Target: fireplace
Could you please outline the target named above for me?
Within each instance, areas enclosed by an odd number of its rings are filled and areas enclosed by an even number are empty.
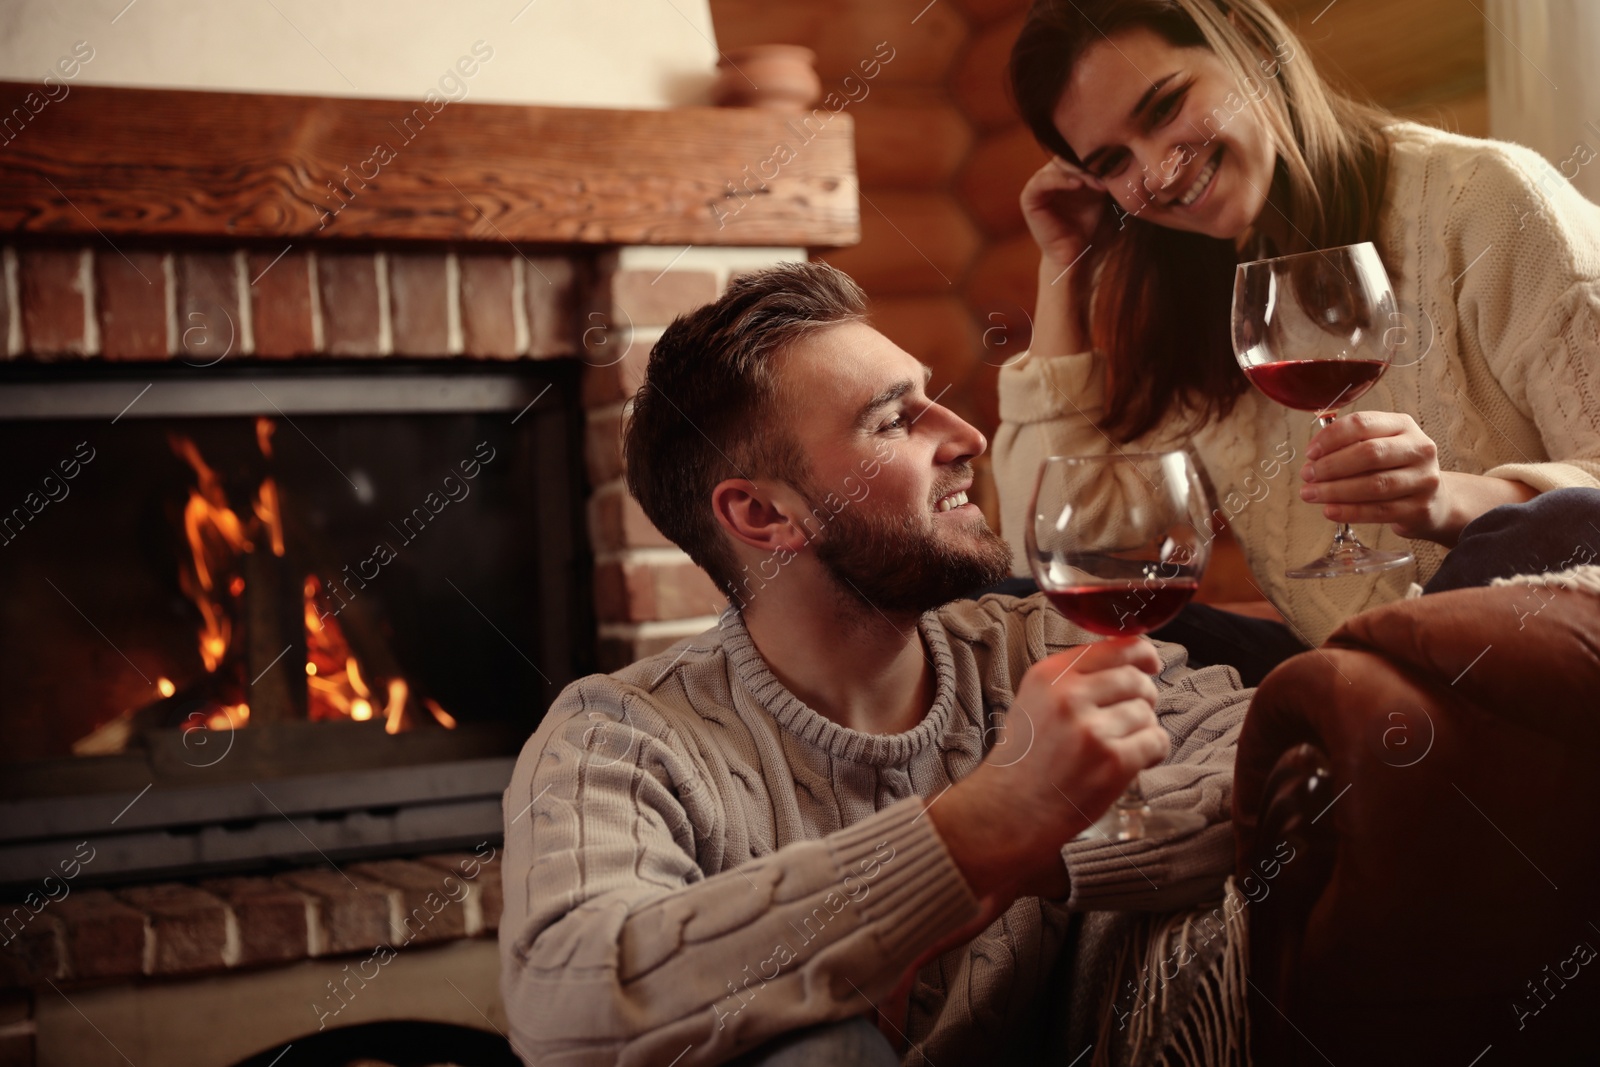
[[[290,1045],[308,1061],[510,1063],[498,990],[500,798],[516,753],[565,683],[589,671],[613,669],[709,627],[725,602],[708,578],[650,524],[622,486],[619,426],[654,340],[675,315],[714,298],[735,272],[858,239],[850,122],[838,117],[756,195],[734,180],[794,134],[779,116],[741,110],[614,111],[459,104],[371,180],[349,175],[395,110],[394,101],[84,87],[34,120],[0,166],[0,669],[0,1046],[0,1063],[273,1065]],[[30,87],[0,83],[0,114]]]
[[[20,890],[67,844],[88,840],[100,855],[88,879],[207,873],[272,861],[337,860],[402,849],[466,847],[499,836],[498,794],[517,750],[561,686],[595,667],[595,636],[584,513],[583,434],[574,368],[562,361],[468,370],[402,360],[364,366],[341,362],[177,368],[153,381],[120,367],[64,375],[60,365],[12,364],[0,378],[0,449],[13,460],[0,475],[0,499],[16,503],[0,520],[0,586],[7,590],[0,671],[15,681],[0,707],[0,885]],[[320,816],[296,848],[272,805],[288,813],[314,807]],[[114,827],[100,809],[149,789]],[[320,781],[341,774],[348,802]]]

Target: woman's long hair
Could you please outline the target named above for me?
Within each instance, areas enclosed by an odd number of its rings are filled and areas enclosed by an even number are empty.
[[[1176,47],[1207,47],[1219,57],[1239,87],[1240,107],[1254,106],[1273,137],[1279,158],[1266,211],[1283,210],[1290,224],[1290,245],[1271,254],[1284,254],[1373,240],[1387,172],[1386,112],[1339,94],[1326,85],[1291,31],[1263,0],[1036,0],[1012,50],[1009,67],[1011,89],[1022,116],[1041,145],[1075,164],[1079,161],[1054,124],[1053,115],[1074,66],[1090,46],[1120,31],[1143,26]],[[1144,434],[1181,409],[1189,430],[1228,414],[1248,385],[1232,353],[1229,324],[1234,268],[1241,259],[1232,242],[1161,226],[1109,209],[1092,239],[1085,264],[1068,283],[1075,308],[1087,308],[1090,342],[1107,359],[1107,394],[1101,428],[1124,443]]]

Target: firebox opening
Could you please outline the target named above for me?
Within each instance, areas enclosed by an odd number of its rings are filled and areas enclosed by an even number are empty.
[[[0,379],[0,449],[11,459],[0,474],[0,584],[8,590],[0,623],[0,676],[11,680],[0,702],[7,798],[123,789],[133,782],[197,784],[400,762],[510,754],[567,681],[593,670],[594,628],[583,505],[582,427],[576,369],[561,360],[490,369],[388,360],[381,366],[333,361],[313,368],[245,364],[143,378],[116,366],[16,365]],[[323,735],[308,724],[346,727]]]

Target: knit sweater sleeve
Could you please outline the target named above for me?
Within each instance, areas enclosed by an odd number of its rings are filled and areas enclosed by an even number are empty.
[[[907,798],[836,832],[707,871],[698,857],[718,854],[734,798],[713,754],[698,753],[649,694],[597,675],[567,687],[520,756],[504,801],[506,832],[501,986],[514,1048],[529,1064],[715,1064],[791,1029],[869,1011],[924,949],[977,914],[977,903],[916,796]]]
[[[992,469],[997,488],[1002,536],[1012,548],[1014,574],[1029,574],[1023,543],[1023,532],[1033,481],[1043,459],[1051,455],[1084,455],[1105,452],[1111,447],[1097,428],[1103,405],[1103,375],[1097,356],[1088,352],[1048,358],[1030,351],[1000,371],[998,378],[999,424],[992,441]]]
[[[1103,359],[1098,353],[1085,352],[1061,356],[1045,356],[1029,351],[998,373],[999,425],[992,441],[992,468],[999,499],[1001,534],[1013,550],[1013,574],[1029,574],[1024,547],[1027,509],[1041,461],[1051,455],[1098,455],[1115,451],[1132,453],[1182,447],[1170,433],[1159,428],[1134,441],[1119,446],[1098,426],[1104,414],[1105,382]],[[1090,507],[1087,491],[1079,502]]]
[[[1536,426],[1545,454],[1491,467],[1484,474],[1523,482],[1542,492],[1567,487],[1600,487],[1600,208],[1582,197],[1555,169],[1529,149],[1497,142],[1477,156],[1460,207],[1440,226],[1452,271],[1460,271],[1456,308],[1463,352],[1480,351],[1490,372],[1517,411]]]

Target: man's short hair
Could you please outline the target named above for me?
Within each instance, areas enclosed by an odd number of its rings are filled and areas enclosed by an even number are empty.
[[[789,431],[776,373],[776,357],[796,339],[828,326],[866,320],[866,296],[850,277],[824,263],[798,262],[739,275],[718,300],[675,319],[653,346],[643,382],[632,401],[624,432],[625,483],[655,527],[683,549],[725,592],[733,590],[739,569],[736,555],[714,516],[710,493],[726,478],[774,478],[798,487],[807,479],[809,466]]]

